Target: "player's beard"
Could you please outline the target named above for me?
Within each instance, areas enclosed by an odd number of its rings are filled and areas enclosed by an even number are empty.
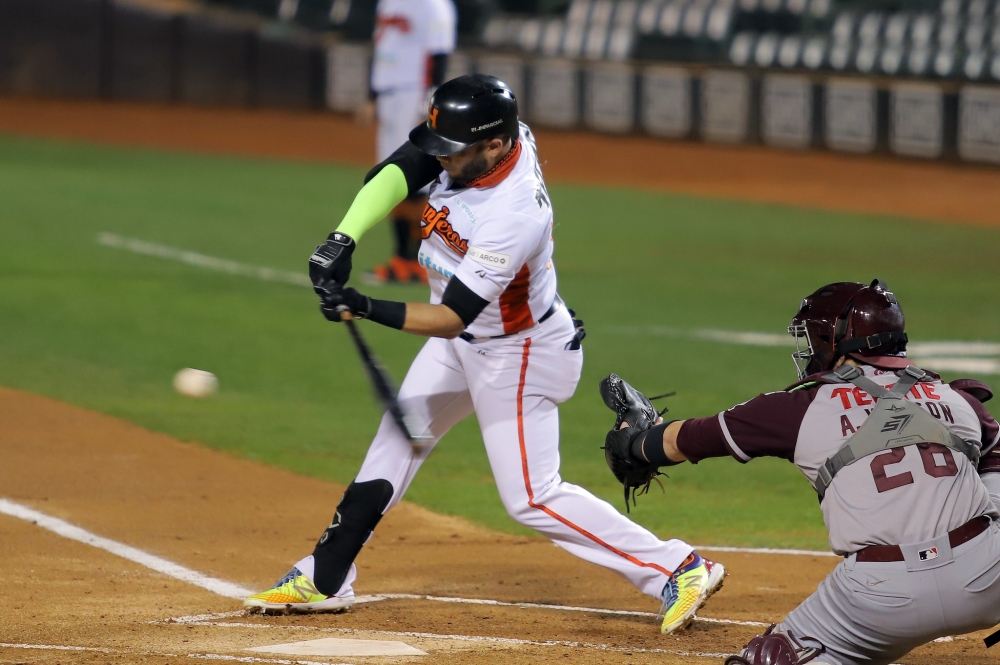
[[[488,164],[486,156],[486,150],[484,146],[477,153],[473,159],[463,166],[458,176],[451,178],[456,185],[464,186],[485,173],[488,169]]]

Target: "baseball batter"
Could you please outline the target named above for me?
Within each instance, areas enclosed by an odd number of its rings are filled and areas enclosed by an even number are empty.
[[[722,585],[724,568],[699,556],[684,541],[662,541],[583,489],[560,479],[558,404],[573,395],[583,366],[582,327],[558,296],[552,237],[553,214],[530,129],[519,122],[515,97],[507,85],[491,76],[473,75],[449,81],[434,94],[427,121],[412,131],[408,142],[372,171],[343,223],[310,258],[310,272],[327,319],[340,321],[340,310],[393,328],[430,337],[414,361],[399,391],[399,403],[415,421],[423,423],[434,443],[465,416],[476,414],[501,500],[513,519],[537,530],[573,554],[616,571],[663,604],[662,630],[668,633],[687,625],[708,597]],[[270,590],[246,599],[250,610],[304,612],[343,609],[353,603],[354,559],[385,512],[400,500],[430,450],[415,450],[387,414],[360,470],[314,550]],[[430,199],[423,215],[420,260],[430,274],[431,303],[405,303],[375,300],[346,287],[355,240],[386,208],[431,182]]]
[[[445,81],[449,55],[454,51],[456,40],[456,12],[452,0],[379,0],[376,7],[376,23],[369,95],[377,122],[377,161],[384,161],[401,145],[406,142],[410,130],[425,117],[430,92]],[[427,189],[421,189],[398,204],[391,212],[395,242],[395,254],[387,264],[378,266],[368,277],[375,282],[393,281],[397,282],[426,281],[426,271],[417,264],[417,249],[420,243],[419,220],[426,201]]]
[[[826,285],[804,300],[789,329],[800,346],[794,355],[801,380],[786,390],[761,395],[715,416],[660,424],[649,428],[617,428],[608,434],[607,447],[614,449],[619,473],[729,455],[744,463],[761,456],[781,457],[795,464],[818,492],[832,550],[845,558],[806,601],[725,663],[729,665],[850,665],[891,663],[917,646],[939,637],[984,629],[1000,623],[1000,531],[997,501],[1000,497],[1000,427],[982,404],[993,396],[986,385],[968,378],[947,383],[907,361],[903,311],[884,283],[840,283]]]

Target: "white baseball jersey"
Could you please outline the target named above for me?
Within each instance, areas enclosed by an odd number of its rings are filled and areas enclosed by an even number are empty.
[[[925,541],[957,528],[979,515],[999,516],[976,469],[965,456],[941,445],[924,443],[902,447],[864,457],[839,472],[825,495],[822,508],[833,552],[845,555],[871,545],[898,545]],[[685,421],[677,444],[692,461],[728,453],[743,463],[760,456],[775,456],[791,460],[814,486],[818,469],[863,425],[876,401],[853,384],[805,384],[797,389],[764,394],[712,417]],[[977,399],[937,380],[915,385],[907,396],[964,440],[977,444],[985,454],[1000,442],[1000,427]],[[864,365],[864,375],[883,387],[896,384],[896,374]]]
[[[433,185],[421,222],[423,238],[418,261],[428,272],[432,304],[439,304],[449,280],[454,276],[489,304],[466,330],[475,337],[492,337],[520,332],[534,326],[552,305],[556,296],[556,274],[552,261],[553,245],[552,234],[553,212],[539,166],[534,138],[527,126],[521,123],[519,139],[505,158],[487,173],[461,188],[452,188],[452,181],[445,171]]]
[[[432,55],[451,53],[455,47],[457,18],[453,0],[379,0],[376,11],[376,26],[374,36],[374,54],[371,81],[372,89],[380,94],[403,89],[415,89],[426,90],[430,84],[429,60]]]

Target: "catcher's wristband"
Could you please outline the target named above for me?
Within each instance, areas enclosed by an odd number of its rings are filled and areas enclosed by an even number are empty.
[[[673,420],[657,425],[639,434],[632,440],[629,450],[630,454],[638,461],[642,463],[647,463],[658,467],[674,465],[678,463],[669,459],[664,451],[663,442],[664,433],[668,426],[677,420]]]

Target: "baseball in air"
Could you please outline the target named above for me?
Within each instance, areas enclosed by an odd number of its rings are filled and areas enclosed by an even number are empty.
[[[179,371],[174,377],[173,386],[178,393],[185,396],[200,399],[210,397],[217,391],[219,383],[217,378],[212,372],[191,368],[186,368]]]

